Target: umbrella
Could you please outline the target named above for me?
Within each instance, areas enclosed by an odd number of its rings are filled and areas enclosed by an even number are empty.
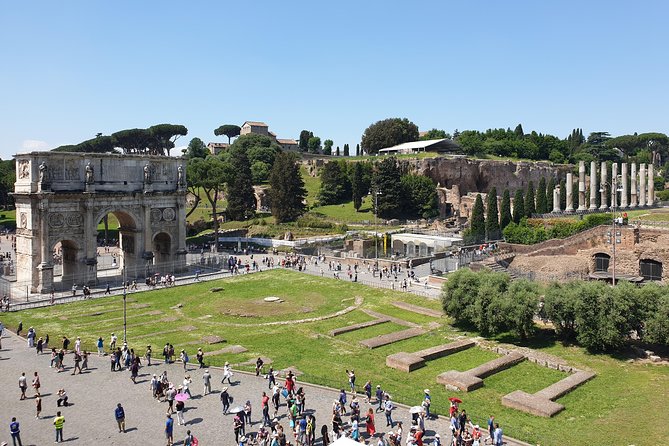
[[[189,395],[186,393],[179,393],[175,396],[175,400],[178,401],[185,401],[189,399]]]
[[[414,406],[410,408],[410,412],[411,414],[415,414],[420,413],[425,411],[423,407],[421,406]]]
[[[459,404],[462,403],[462,400],[456,397],[451,397],[449,398],[448,398],[451,402]]]
[[[244,408],[240,406],[237,406],[229,410],[230,413],[236,414],[244,411]]]

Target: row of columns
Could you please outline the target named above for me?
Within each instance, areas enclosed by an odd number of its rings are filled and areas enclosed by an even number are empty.
[[[618,163],[612,164],[611,182],[608,181],[608,171],[606,162],[601,162],[599,188],[597,182],[597,163],[592,161],[590,167],[590,181],[589,188],[590,192],[589,207],[586,207],[586,169],[584,161],[579,161],[578,206],[577,211],[596,210],[596,192],[600,193],[600,204],[599,209],[603,210],[607,209],[606,185],[610,185],[611,201],[612,205],[621,208],[633,208],[654,205],[654,166],[650,164],[641,164],[637,175],[637,163],[631,163],[631,174],[629,174],[628,163],[621,163],[619,176],[618,171]],[[566,173],[566,212],[574,212],[573,193],[573,173]],[[560,208],[560,190],[556,187],[553,192],[554,213],[562,212]],[[619,187],[621,191],[620,203],[617,202],[617,194]],[[628,173],[630,177],[630,187],[628,191]],[[631,198],[628,202],[628,192]]]

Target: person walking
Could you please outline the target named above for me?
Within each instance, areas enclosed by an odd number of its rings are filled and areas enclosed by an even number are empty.
[[[171,446],[173,443],[173,426],[174,422],[170,414],[167,414],[166,417],[167,417],[164,430],[167,442],[167,446]]]
[[[187,354],[183,348],[180,353],[180,359],[182,362],[184,371],[187,371],[188,361],[189,363],[189,358]]]
[[[20,425],[18,421],[17,422],[16,417],[12,417],[11,422],[9,427],[13,443],[13,446],[22,446],[22,442],[20,436]]]
[[[374,410],[370,407],[367,414],[366,421],[366,427],[367,433],[370,438],[374,436],[376,434],[375,423],[374,414]]]
[[[186,446],[198,446],[198,442],[197,438],[193,435],[192,435],[190,430],[187,430],[186,436],[184,440],[183,441],[183,445]]]
[[[115,411],[115,418],[118,425],[119,431],[124,433],[126,432],[125,427],[125,414],[124,409],[121,404],[122,403],[118,403],[116,408]]]
[[[394,423],[392,419],[392,411],[394,408],[393,404],[390,399],[390,395],[386,395],[386,400],[384,404],[384,410],[386,418],[387,423],[387,427],[393,427]]]
[[[25,372],[22,372],[21,376],[19,378],[19,388],[21,392],[20,399],[21,400],[25,400],[26,398],[27,383],[27,379],[25,375]]]
[[[183,415],[185,404],[182,400],[177,400],[176,405],[177,423],[180,425],[184,425],[186,424]]]
[[[151,345],[147,345],[146,351],[145,353],[145,357],[147,361],[147,365],[151,367],[151,363],[152,351]]]
[[[104,355],[104,342],[102,337],[99,337],[96,343],[96,345],[98,352],[98,356],[100,356],[100,357]]]
[[[227,415],[229,408],[231,400],[231,398],[229,394],[228,393],[228,388],[227,386],[222,389],[220,396],[221,402],[223,406],[223,411],[224,415]]]
[[[205,369],[205,371],[203,375],[204,388],[203,395],[207,395],[207,394],[211,393],[211,376],[208,369]]]
[[[35,398],[36,408],[36,414],[35,418],[38,419],[40,418],[40,414],[42,410],[42,401],[40,396],[36,396]]]
[[[56,434],[56,438],[55,442],[57,443],[59,442],[63,442],[63,426],[65,422],[65,418],[62,416],[60,411],[57,411],[56,417],[54,418],[53,425],[55,426]]]
[[[32,387],[34,388],[36,396],[40,396],[40,390],[39,390],[41,386],[40,379],[37,371],[35,372],[34,373],[34,377],[32,381]]]
[[[198,350],[196,356],[197,361],[199,364],[199,368],[205,368],[204,359],[204,354],[201,348],[198,348]]]
[[[78,369],[80,374],[82,373],[81,364],[82,358],[80,353],[76,351],[74,353],[74,369],[71,375],[75,375],[77,371]]]
[[[34,348],[35,339],[36,333],[33,327],[30,327],[27,334],[28,347],[30,348]]]

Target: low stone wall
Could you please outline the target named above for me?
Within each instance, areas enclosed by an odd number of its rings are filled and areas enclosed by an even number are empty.
[[[360,341],[360,344],[371,349],[377,348],[386,345],[403,340],[418,336],[427,332],[421,328],[410,328],[408,329],[391,333]]]
[[[507,355],[495,359],[470,370],[463,372],[453,370],[443,373],[437,377],[437,382],[444,385],[448,388],[455,388],[467,392],[474,390],[483,386],[483,379],[494,374],[511,367],[525,360],[525,356],[516,352],[512,352]]]
[[[401,352],[387,356],[386,361],[386,366],[402,371],[409,372],[425,366],[425,361],[432,360],[470,348],[476,345],[474,341],[470,339],[462,339],[451,343],[437,346],[426,349],[413,353]]]

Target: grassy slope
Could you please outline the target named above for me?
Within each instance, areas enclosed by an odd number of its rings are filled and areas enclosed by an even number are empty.
[[[333,313],[352,304],[356,296],[364,298],[363,307],[426,325],[436,319],[407,312],[388,305],[396,299],[438,309],[439,303],[396,292],[368,288],[358,284],[315,277],[287,271],[273,271],[224,281],[134,294],[129,297],[129,340],[138,350],[150,343],[156,352],[168,341],[192,350],[200,346],[211,352],[229,344],[240,344],[250,349],[246,354],[210,356],[209,363],[221,365],[225,361],[242,362],[261,355],[273,358],[276,369],[291,366],[304,372],[303,380],[339,388],[346,383],[344,368],[354,368],[362,385],[367,378],[386,387],[396,400],[411,404],[419,403],[422,388],[432,388],[435,412],[446,413],[448,393],[435,383],[435,376],[450,369],[465,370],[496,357],[492,352],[472,349],[430,362],[426,367],[408,375],[385,366],[385,355],[402,351],[411,352],[443,343],[458,332],[441,320],[439,328],[430,330],[424,335],[372,350],[363,347],[356,341],[402,328],[390,322],[333,338],[328,334],[331,329],[369,320],[369,316],[358,309],[340,317],[318,322],[275,326],[258,326],[254,324],[276,320],[293,320]],[[484,388],[463,396],[465,407],[477,423],[484,423],[488,415],[495,414],[509,435],[545,445],[655,444],[669,435],[669,427],[663,421],[662,410],[669,396],[669,368],[629,363],[605,355],[591,356],[578,348],[545,341],[536,347],[566,359],[574,366],[593,369],[598,373],[597,378],[559,400],[567,409],[553,419],[540,418],[502,407],[500,401],[504,394],[517,389],[534,392],[564,377],[563,373],[526,362],[486,379]],[[48,332],[54,340],[65,333],[68,337],[82,336],[87,349],[93,349],[94,340],[122,330],[121,299],[117,297],[4,315],[2,320],[12,328],[22,319],[24,326],[34,325],[41,336]],[[208,334],[216,334],[226,339],[228,344],[202,345],[199,339]],[[282,304],[265,304],[262,299],[270,294],[286,299]],[[634,413],[635,430],[622,421]],[[207,290],[220,284],[226,289],[213,295]],[[181,310],[169,309],[178,303],[184,304]],[[229,324],[245,324],[248,328],[241,328]]]

